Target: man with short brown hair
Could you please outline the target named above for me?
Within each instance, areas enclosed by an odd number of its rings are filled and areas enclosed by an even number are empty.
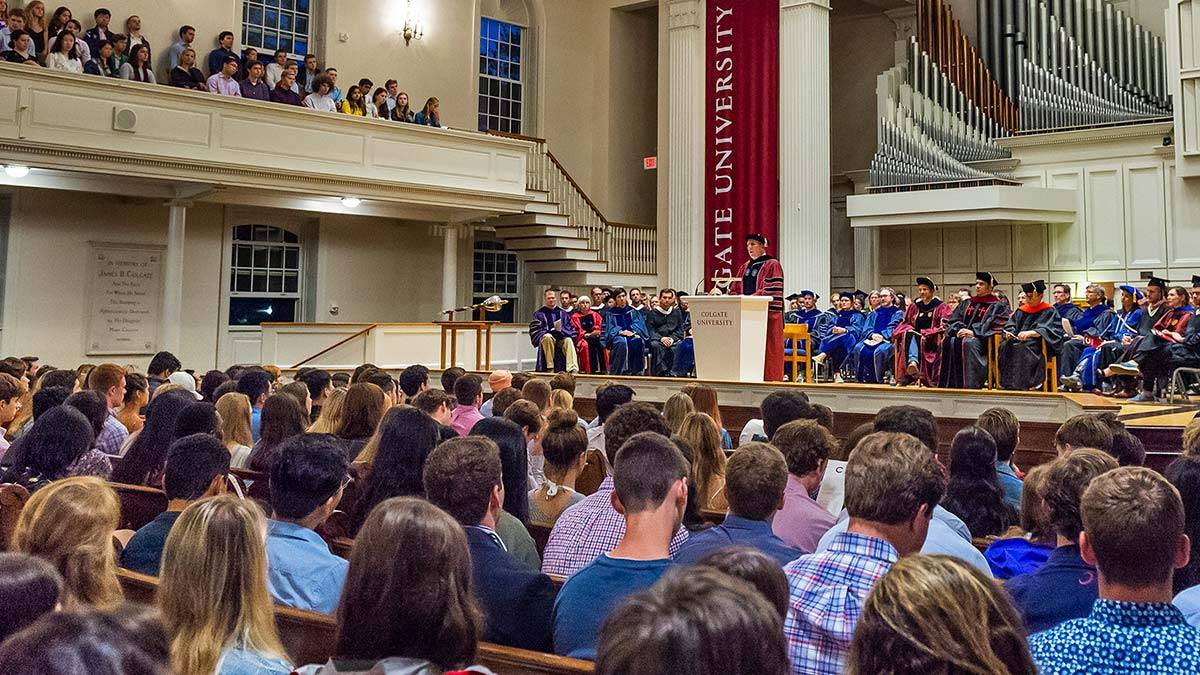
[[[721,524],[690,536],[675,556],[675,562],[685,564],[695,563],[710,553],[728,546],[743,546],[759,550],[783,566],[806,552],[786,543],[772,532],[772,520],[784,503],[784,491],[789,479],[787,463],[778,449],[765,443],[749,443],[738,448],[726,465],[723,493],[729,505],[729,512]]]
[[[103,363],[93,368],[87,379],[88,388],[105,398],[107,407],[109,412],[102,429],[95,442],[95,447],[108,455],[120,455],[122,446],[129,435],[128,429],[118,420],[113,411],[120,408],[123,404],[126,388],[125,370],[121,366],[111,363]]]
[[[786,544],[808,552],[815,551],[821,538],[836,522],[834,516],[816,501],[822,483],[829,457],[838,450],[838,442],[831,433],[813,420],[796,420],[783,425],[776,431],[771,443],[782,452],[786,462],[787,475],[782,507],[772,522],[772,529]]]
[[[1078,448],[1095,448],[1111,455],[1113,440],[1113,434],[1109,426],[1096,415],[1085,413],[1070,418],[1059,427],[1055,434],[1054,440],[1055,448],[1059,456],[1066,455]]]
[[[22,407],[21,397],[26,390],[17,379],[5,373],[0,373],[0,427],[4,427],[4,431],[0,433],[0,458],[11,444],[4,437],[8,431],[14,431],[7,428]]]
[[[1183,613],[1171,604],[1173,572],[1189,563],[1190,541],[1184,531],[1184,507],[1178,491],[1157,472],[1139,467],[1124,467],[1110,471],[1092,480],[1081,498],[1083,528],[1079,543],[1083,559],[1098,568],[1099,596],[1085,618],[1073,619],[1029,639],[1030,653],[1042,673],[1200,673],[1200,631],[1186,624]]]
[[[1015,467],[1012,462],[1012,457],[1019,440],[1019,421],[1013,413],[1006,408],[994,407],[986,410],[976,419],[975,426],[989,433],[995,442],[996,448],[996,473],[1004,494],[1004,500],[1019,511],[1023,485],[1022,480],[1016,474]]]

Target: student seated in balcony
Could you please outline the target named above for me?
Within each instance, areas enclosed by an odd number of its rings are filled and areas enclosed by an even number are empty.
[[[211,51],[207,58],[208,70],[210,77],[219,73],[223,70],[226,60],[231,57],[238,61],[237,55],[232,49],[234,42],[234,34],[229,31],[222,31],[218,38],[219,46]]]
[[[271,92],[269,87],[263,77],[264,71],[264,65],[256,60],[248,63],[248,72],[247,77],[239,82],[240,91],[243,98],[264,101],[269,101]]]
[[[336,104],[331,94],[333,87],[333,81],[327,74],[320,74],[315,77],[313,81],[313,91],[304,98],[303,103],[304,106],[312,109],[327,112],[336,112]]]
[[[40,67],[33,52],[33,46],[30,34],[21,29],[11,30],[11,41],[6,45],[8,49],[0,54],[5,61],[11,63],[28,64]]]
[[[186,46],[178,56],[178,64],[171,69],[169,82],[171,86],[199,91],[208,91],[205,78],[199,69],[195,67],[197,55],[194,49]]]
[[[387,102],[387,90],[381,87],[376,89],[371,95],[371,99],[367,104],[367,117],[372,118],[386,118],[388,113]]]
[[[151,57],[149,49],[146,45],[140,44],[135,46],[130,50],[129,61],[121,66],[120,74],[123,79],[156,84],[156,79],[151,66]]]
[[[367,109],[364,98],[364,94],[358,85],[353,85],[347,90],[346,97],[341,102],[339,106],[340,112],[347,114],[358,116],[367,116]]]
[[[7,24],[0,31],[0,50],[9,50],[14,48],[10,46],[13,41],[15,31],[24,31],[30,39],[26,50],[30,57],[36,60],[37,52],[31,35],[26,29],[25,11],[21,8],[13,7],[7,11]],[[14,61],[20,63],[24,61]]]
[[[413,122],[420,125],[435,127],[441,127],[440,120],[440,100],[436,97],[430,97],[427,101],[423,109],[415,115]]]
[[[315,90],[315,79],[323,73],[318,65],[316,55],[310,53],[305,56],[303,64],[303,69],[298,72],[296,80],[301,90],[302,96],[311,93]]]
[[[274,54],[274,61],[265,65],[265,79],[270,89],[274,89],[282,77],[283,72],[287,69],[288,64],[287,51],[283,49],[277,49]]]
[[[123,34],[116,34],[112,40],[113,48],[113,55],[110,61],[110,66],[114,72],[119,74],[121,67],[129,62],[129,41],[127,36]]]
[[[240,81],[248,78],[252,65],[256,63],[263,63],[259,60],[258,51],[252,47],[247,47],[242,50],[241,60],[236,78]]]
[[[235,77],[239,66],[238,58],[232,55],[227,57],[219,70],[207,79],[208,92],[224,96],[241,97],[241,89]]]
[[[415,113],[411,110],[409,102],[409,95],[405,92],[401,91],[390,101],[395,104],[390,107],[390,119],[399,122],[412,123],[415,119]]]
[[[184,25],[179,29],[178,34],[180,39],[171,46],[168,52],[168,64],[171,69],[179,64],[182,52],[186,49],[192,48],[192,43],[195,37],[195,28],[189,25]]]
[[[336,68],[330,67],[325,70],[325,74],[330,77],[331,83],[330,95],[338,107],[344,98],[342,90],[337,86],[338,72]]]
[[[89,45],[84,38],[84,32],[80,23],[73,19],[69,19],[62,31],[50,38],[47,51],[48,54],[55,51],[59,40],[59,36],[63,31],[68,32],[75,36],[75,49],[81,63],[85,63],[91,60],[92,57]]]
[[[130,15],[125,22],[125,32],[131,44],[145,44],[148,48],[151,46],[149,40],[142,36],[142,24],[139,15]]]
[[[57,39],[46,58],[47,68],[78,74],[83,74],[83,64],[76,48],[76,39],[74,34],[65,29],[58,35]]]
[[[111,42],[107,40],[102,40],[97,43],[93,58],[84,64],[84,73],[94,75],[108,77],[119,77],[119,74],[113,70],[112,65],[113,47]]]
[[[109,28],[109,24],[111,19],[111,13],[108,9],[100,8],[94,11],[94,27],[87,30],[83,36],[88,45],[91,52],[94,55],[99,53],[103,42],[111,42],[113,35]]]
[[[295,80],[296,74],[295,64],[291,64],[289,68],[285,69],[279,81],[270,93],[270,99],[272,102],[296,106],[302,106],[302,99],[300,94],[296,91],[297,87]]]

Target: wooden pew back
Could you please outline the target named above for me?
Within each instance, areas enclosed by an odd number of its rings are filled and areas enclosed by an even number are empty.
[[[7,483],[0,485],[0,551],[6,551],[10,549],[12,536],[22,509],[29,496],[29,492],[21,485]]]
[[[164,492],[159,489],[143,486],[109,482],[109,486],[116,491],[120,501],[121,518],[118,529],[124,529],[137,530],[166,510],[168,501]]]
[[[318,613],[277,606],[275,610],[276,624],[284,647],[291,659],[298,665],[324,663],[333,655],[336,644],[336,625],[333,617]],[[556,674],[579,675],[593,672],[593,663],[586,661],[481,642],[477,657],[479,663],[503,675],[545,675]],[[127,600],[154,605],[158,582],[157,578],[122,569],[118,572]]]

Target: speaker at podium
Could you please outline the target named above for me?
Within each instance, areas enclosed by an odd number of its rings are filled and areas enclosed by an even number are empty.
[[[763,382],[769,297],[742,295],[698,295],[688,297],[696,362],[696,378],[744,382]]]

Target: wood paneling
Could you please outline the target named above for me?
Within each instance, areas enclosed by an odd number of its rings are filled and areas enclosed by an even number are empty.
[[[1151,269],[1166,266],[1167,205],[1165,199],[1165,192],[1163,162],[1157,161],[1145,163],[1126,163],[1123,168],[1126,194],[1124,230],[1129,267]]]
[[[910,231],[906,229],[892,228],[884,228],[880,233],[879,260],[879,269],[880,275],[895,274],[902,274],[907,275],[910,271]]]
[[[1007,225],[992,225],[977,227],[977,262],[977,269],[991,271],[1012,269],[1013,258],[1012,253],[1011,226]]]
[[[1085,169],[1084,180],[1088,267],[1092,269],[1113,269],[1125,267],[1125,201],[1121,167],[1116,165]]]
[[[1086,209],[1085,192],[1082,188],[1081,171],[1077,169],[1049,171],[1047,178],[1049,188],[1072,189],[1076,191],[1076,220],[1071,223],[1057,223],[1049,225],[1049,268],[1057,270],[1081,270],[1085,268],[1086,239],[1084,226]]]
[[[943,238],[943,271],[948,274],[953,273],[973,273],[976,269],[976,227],[955,227],[948,235]]]
[[[1013,270],[1038,272],[1048,270],[1047,251],[1047,226],[1043,224],[1019,224],[1012,227]]]
[[[910,231],[911,269],[914,273],[925,274],[941,271],[943,257],[942,244],[944,231],[951,238],[955,234],[953,230],[944,230],[940,228],[918,228]]]

